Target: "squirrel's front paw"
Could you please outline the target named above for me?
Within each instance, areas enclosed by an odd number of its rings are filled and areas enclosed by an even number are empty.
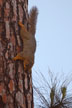
[[[13,58],[11,59],[15,61],[18,59],[15,57]]]
[[[20,59],[20,56],[16,55],[18,56],[16,56],[11,59],[15,61]]]
[[[12,59],[15,61],[18,60],[24,60],[24,58],[19,55],[18,55]]]

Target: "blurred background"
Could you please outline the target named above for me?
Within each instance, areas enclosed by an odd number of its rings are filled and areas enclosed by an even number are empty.
[[[68,95],[70,91],[72,91],[72,56],[72,0],[29,0],[29,8],[28,6],[29,12],[32,7],[33,6],[37,6],[39,11],[37,25],[36,35],[35,35],[37,43],[37,49],[35,55],[35,63],[33,67],[33,73],[32,71],[33,78],[33,82],[36,87],[41,88],[40,91],[41,91],[42,87],[44,92],[41,93],[45,96],[46,100],[48,97],[49,87],[45,84],[49,83],[48,84],[52,85],[51,84],[50,80],[54,78],[54,81],[56,76],[57,80],[57,85],[58,83],[61,87],[60,83],[61,84],[65,81],[66,84],[69,84],[69,82],[71,82],[70,85],[69,86],[67,85]],[[34,93],[34,98],[35,108],[37,108],[37,102],[36,104],[37,100],[39,104],[40,99],[37,94]],[[50,77],[48,73],[49,73],[50,70],[53,74],[54,75]],[[44,77],[45,79],[41,76],[41,72]],[[46,91],[47,89],[47,93],[46,95]],[[46,81],[47,79],[47,82]]]
[[[61,73],[67,74],[71,72],[72,72],[72,0],[29,0],[29,5],[28,9],[30,10],[32,7],[33,6],[37,6],[39,11],[38,19],[37,24],[36,37],[35,35],[37,42],[37,48],[35,56],[35,63],[33,69],[33,77],[36,70],[37,72],[40,71],[46,76],[48,72],[49,68],[54,74]]]

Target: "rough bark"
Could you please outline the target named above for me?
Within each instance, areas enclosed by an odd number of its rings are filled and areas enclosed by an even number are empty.
[[[0,0],[0,108],[33,108],[33,97],[32,80],[32,73],[30,72],[25,72],[24,69],[23,62],[21,61],[13,61],[12,58],[17,55],[16,54],[22,50],[22,41],[20,37],[20,29],[18,25],[18,23],[20,20],[23,24],[28,25],[28,21],[27,23],[28,17],[28,1],[26,0]]]

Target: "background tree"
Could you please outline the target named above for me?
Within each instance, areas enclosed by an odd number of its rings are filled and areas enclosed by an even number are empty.
[[[72,74],[67,75],[67,77],[66,77],[62,75],[60,77],[58,76],[53,75],[53,73],[51,72],[48,73],[48,80],[47,77],[46,79],[44,75],[38,72],[36,76],[38,76],[34,79],[38,79],[38,80],[37,84],[35,80],[35,84],[34,89],[35,96],[34,94],[35,98],[35,108],[72,108],[72,91],[71,87],[72,87],[70,84],[72,80],[71,75],[72,77]],[[39,80],[40,78],[41,82]],[[38,83],[39,82],[41,83]]]
[[[17,55],[16,54],[22,50],[22,41],[20,37],[20,29],[18,23],[20,21],[27,26],[27,30],[28,28],[28,0],[0,0],[0,108],[33,108],[33,96],[32,79],[32,72],[25,72],[23,66],[23,62],[21,61],[13,61],[12,58]]]

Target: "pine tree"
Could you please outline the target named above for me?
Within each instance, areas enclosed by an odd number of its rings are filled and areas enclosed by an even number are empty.
[[[32,72],[25,72],[23,66],[23,62],[21,61],[13,61],[12,58],[17,55],[16,54],[22,50],[22,41],[20,37],[20,29],[18,23],[20,21],[27,26],[27,30],[28,28],[28,0],[0,0],[0,108],[32,108],[34,107],[33,100],[33,96],[32,79]]]
[[[68,75],[62,79],[62,75],[59,79],[57,74],[56,78],[55,76],[52,72],[48,72],[50,73],[49,75],[51,76],[48,76],[48,80],[46,79],[44,75],[40,73],[41,74],[37,73],[38,75],[39,76],[35,79],[37,79],[39,78],[40,80],[37,80],[40,82],[38,83],[36,85],[36,81],[35,82],[36,86],[35,84],[34,86],[35,100],[36,104],[34,105],[38,108],[72,108],[72,90],[71,92],[69,88],[71,85],[69,87],[69,83],[70,84],[72,80],[71,75],[72,77],[72,74]],[[41,80],[41,83],[40,81]]]

